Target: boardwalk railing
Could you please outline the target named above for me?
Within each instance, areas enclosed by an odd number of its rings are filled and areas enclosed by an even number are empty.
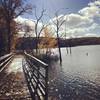
[[[36,58],[26,53],[25,54],[26,60],[26,64],[24,60],[23,62],[23,69],[25,74],[26,80],[28,84],[28,86],[32,99],[33,100],[48,100],[48,65]]]
[[[14,55],[15,54],[12,53],[8,54],[4,56],[0,57],[0,72],[7,66],[12,59],[12,58]]]

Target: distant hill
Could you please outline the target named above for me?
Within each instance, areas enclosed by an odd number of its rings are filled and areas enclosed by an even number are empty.
[[[60,46],[62,47],[66,47],[73,46],[71,47],[75,46],[90,45],[97,45],[98,44],[99,46],[100,42],[100,37],[80,37],[82,38],[78,38],[64,39],[60,38]],[[17,50],[24,49],[34,49],[36,46],[36,39],[32,37],[28,37],[26,38],[19,38],[17,44],[16,43],[16,48]],[[41,37],[39,41],[42,42],[40,41],[46,38],[42,37]],[[50,40],[55,39],[57,38],[53,38]],[[56,44],[55,47],[57,46]]]

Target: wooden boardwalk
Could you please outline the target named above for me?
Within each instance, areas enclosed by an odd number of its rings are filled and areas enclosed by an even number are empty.
[[[63,73],[62,68],[58,63],[53,62],[49,64],[48,71],[48,86],[45,87],[48,87],[48,100],[100,100],[100,84],[95,84],[97,83],[90,80],[86,79],[85,79],[79,76],[71,76],[67,74],[67,75]],[[20,55],[15,55],[15,56],[10,64],[4,69],[0,73],[0,100],[41,100],[39,99],[33,99],[30,97],[35,93],[30,91],[30,93],[29,92],[29,90],[27,86],[29,86],[31,82],[31,86],[34,86],[33,77],[38,77],[36,76],[36,72],[32,70],[37,68],[34,67],[40,68],[39,67],[34,65],[37,61],[37,59],[35,62],[31,63],[30,62],[30,66],[23,66],[22,68],[23,62],[22,64],[24,57]],[[38,80],[39,81],[35,83],[39,85],[38,89],[39,89],[41,82],[39,82],[41,79],[40,78],[42,77],[39,77],[36,81]],[[24,60],[25,64],[26,65],[27,65],[26,62],[28,62],[30,57],[31,56],[29,56],[28,60]],[[29,84],[27,85],[28,82],[27,82],[26,83],[25,76],[27,80],[28,81],[29,81]],[[42,72],[43,72],[43,68],[42,70],[38,70]],[[25,75],[26,72],[27,78]],[[40,99],[43,100],[45,99]],[[24,68],[24,72],[23,70]],[[35,76],[33,76],[34,74]],[[31,93],[31,95],[29,94]],[[45,100],[47,100],[46,98]],[[31,57],[32,58],[34,57]],[[35,59],[37,58],[34,58]],[[31,65],[32,64],[32,67]],[[34,78],[35,79],[37,78]],[[32,89],[33,91],[33,88]]]
[[[24,74],[22,68],[22,62],[23,56],[19,55],[16,55],[13,59],[11,63],[0,73],[0,100],[31,100],[30,94],[28,89],[27,84],[25,80]]]

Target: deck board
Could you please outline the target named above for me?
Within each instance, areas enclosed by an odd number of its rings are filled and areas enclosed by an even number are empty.
[[[14,59],[12,61],[0,74],[0,100],[31,100],[29,91],[27,85],[27,83],[26,83],[22,67],[22,62],[23,56],[19,55],[15,55]]]

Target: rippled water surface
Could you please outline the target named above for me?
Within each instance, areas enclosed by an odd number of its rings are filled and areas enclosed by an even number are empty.
[[[63,62],[62,65],[62,71],[66,74],[71,75],[78,76],[89,79],[93,81],[97,81],[98,84],[100,80],[99,81],[100,77],[100,46],[82,46],[80,47],[73,47],[72,50],[72,54],[70,55],[71,54],[66,54],[66,49],[63,48],[62,51]]]
[[[98,45],[94,46],[84,46],[74,47],[72,48],[72,52],[71,54],[67,54],[66,48],[62,48],[62,58],[63,60],[62,65],[61,67],[57,61],[57,63],[53,62],[51,65],[52,72],[51,70],[50,74],[50,78],[51,76],[50,83],[50,92],[52,95],[55,94],[54,96],[56,97],[57,95],[57,100],[100,100],[100,46]],[[57,48],[56,51],[57,53]]]

